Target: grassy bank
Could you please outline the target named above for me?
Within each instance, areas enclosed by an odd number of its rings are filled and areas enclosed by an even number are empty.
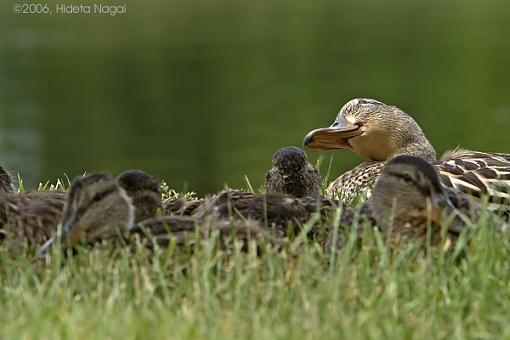
[[[421,250],[416,244],[405,245],[397,251],[389,249],[377,234],[367,230],[361,245],[354,241],[356,235],[351,231],[351,241],[336,254],[325,255],[317,244],[309,243],[278,253],[268,250],[258,258],[254,251],[246,254],[236,249],[228,256],[217,249],[215,240],[207,241],[193,249],[162,249],[152,253],[141,247],[134,250],[104,245],[91,249],[81,249],[78,255],[65,259],[56,252],[47,264],[35,263],[27,257],[13,257],[1,250],[0,269],[0,337],[5,338],[143,338],[147,337],[166,338],[370,338],[492,338],[499,336],[510,337],[508,318],[510,311],[510,239],[479,229],[465,234],[467,240],[447,255],[440,249]]]

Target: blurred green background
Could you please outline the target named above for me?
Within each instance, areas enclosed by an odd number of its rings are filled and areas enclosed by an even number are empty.
[[[303,136],[311,129],[329,125],[342,105],[352,97],[372,97],[403,108],[419,122],[439,153],[458,144],[472,149],[510,152],[510,48],[509,1],[428,1],[236,0],[94,1],[112,4],[127,3],[127,14],[113,17],[106,15],[25,15],[13,13],[12,6],[20,0],[0,3],[0,162],[14,173],[19,172],[29,185],[68,174],[71,178],[86,171],[105,170],[117,173],[127,168],[142,168],[166,180],[171,187],[203,193],[221,190],[226,182],[233,187],[245,187],[244,175],[248,176],[254,186],[262,185],[264,172],[271,166],[271,154],[283,145],[302,145]],[[363,160],[348,151],[335,152],[333,175],[337,175]],[[324,174],[331,154],[326,152],[322,169]],[[41,1],[51,7],[64,1]],[[68,3],[89,4],[95,2],[82,0]],[[319,154],[309,154],[313,162]]]

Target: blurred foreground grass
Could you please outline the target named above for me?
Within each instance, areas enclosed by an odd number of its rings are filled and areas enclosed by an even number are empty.
[[[157,249],[152,253],[141,246],[130,250],[105,244],[89,249],[79,249],[77,256],[65,258],[56,250],[47,264],[35,263],[27,257],[13,257],[0,249],[0,338],[178,338],[260,338],[264,339],[295,338],[510,338],[508,318],[510,311],[510,239],[490,233],[481,220],[479,228],[468,232],[455,250],[447,254],[436,248],[422,250],[415,244],[405,245],[397,251],[389,249],[379,235],[370,230],[365,231],[360,245],[354,230],[350,231],[348,244],[334,255],[325,255],[318,244],[306,241],[293,253],[290,246],[280,253],[268,250],[258,257],[255,250],[245,253],[236,248],[228,255],[218,249],[215,239],[208,240],[189,249]]]

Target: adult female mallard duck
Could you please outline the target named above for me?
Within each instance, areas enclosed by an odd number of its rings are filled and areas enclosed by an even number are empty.
[[[436,160],[436,152],[415,120],[399,108],[385,104],[373,99],[353,99],[342,107],[331,127],[316,129],[307,134],[304,140],[304,145],[307,150],[316,151],[339,149],[349,149],[370,159],[370,160],[341,175],[328,186],[327,193],[328,197],[338,197],[349,203],[361,196],[362,200],[370,196],[373,185],[386,161],[398,155],[418,156],[432,163],[439,173],[441,184],[445,187],[455,188],[477,199],[487,195],[491,208],[496,209],[508,202],[510,186],[510,154],[480,152],[457,149],[445,153],[440,160]]]

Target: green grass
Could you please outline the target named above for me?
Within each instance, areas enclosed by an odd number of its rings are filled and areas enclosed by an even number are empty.
[[[477,227],[469,229],[461,237],[456,247],[447,251],[415,242],[401,245],[398,249],[390,247],[378,232],[367,228],[360,236],[354,229],[335,228],[339,238],[345,240],[343,248],[323,250],[323,245],[307,240],[303,232],[287,242],[283,251],[265,250],[258,256],[254,247],[247,253],[242,252],[238,244],[227,253],[219,248],[217,238],[213,237],[192,247],[149,250],[139,244],[129,247],[106,243],[90,248],[80,248],[75,256],[65,256],[55,248],[46,261],[34,260],[31,254],[12,256],[0,245],[0,338],[126,338],[225,339],[254,338],[258,339],[419,338],[510,338],[510,235],[495,233],[486,216],[482,216]],[[163,184],[164,197],[193,198],[194,194],[176,193]],[[40,188],[65,188],[69,181],[59,181],[55,184],[43,183]],[[330,222],[338,221],[338,214],[332,214]],[[302,226],[306,230],[312,227],[312,222]]]
[[[259,256],[253,251],[244,254],[236,247],[228,255],[218,249],[213,238],[191,249],[161,249],[151,252],[140,246],[129,249],[108,244],[80,250],[76,256],[64,258],[57,250],[46,263],[36,263],[27,256],[15,258],[0,249],[0,337],[8,339],[21,338],[208,338],[255,338],[259,339],[316,338],[481,338],[510,337],[510,238],[489,232],[489,228],[479,228],[466,234],[455,250],[445,253],[440,249],[409,244],[396,250],[388,248],[378,233],[367,230],[360,244],[354,231],[349,232],[347,244],[336,253],[325,255],[318,244],[306,241],[297,246],[292,240],[280,254],[269,249]]]

